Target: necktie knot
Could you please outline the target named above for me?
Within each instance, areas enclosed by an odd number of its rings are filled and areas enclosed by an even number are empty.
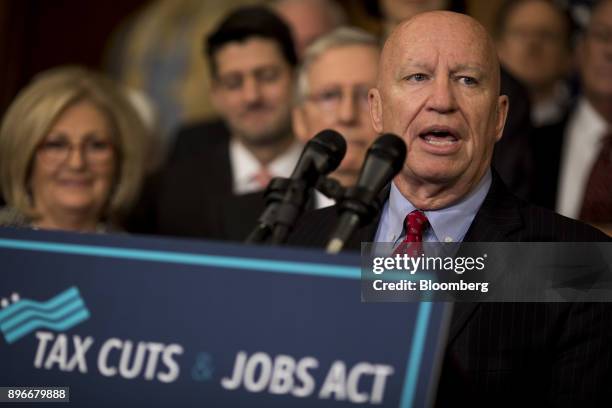
[[[406,234],[402,242],[397,246],[393,252],[393,254],[406,254],[413,257],[418,256],[422,251],[422,238],[424,230],[428,227],[429,221],[423,212],[416,210],[408,214],[405,218],[404,223]]]
[[[422,242],[422,236],[424,231],[429,224],[429,222],[426,216],[422,211],[414,210],[406,216],[404,223],[405,227],[406,235],[405,242]]]
[[[261,167],[259,171],[253,176],[253,180],[255,180],[259,187],[264,188],[266,188],[272,178],[271,174],[266,167]]]

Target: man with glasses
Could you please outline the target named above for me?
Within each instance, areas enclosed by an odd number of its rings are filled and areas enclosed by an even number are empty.
[[[347,140],[347,153],[340,166],[331,176],[337,179],[346,187],[355,184],[367,149],[377,134],[371,124],[369,112],[368,95],[369,88],[375,87],[378,69],[379,46],[376,38],[364,31],[354,28],[343,27],[321,37],[308,47],[305,53],[303,63],[299,66],[297,75],[296,104],[293,110],[293,129],[297,137],[304,142],[323,129],[331,128],[341,133]],[[317,195],[317,208],[329,202],[324,196]]]
[[[501,62],[513,75],[527,86],[531,103],[531,117],[533,124],[537,127],[556,122],[566,114],[570,100],[570,91],[565,81],[573,68],[572,49],[573,22],[568,12],[554,2],[543,0],[512,0],[504,3],[498,15],[496,29],[498,51]]]
[[[604,0],[597,3],[593,10],[589,26],[578,44],[577,57],[583,94],[568,117],[560,123],[542,129],[542,137],[536,137],[538,166],[539,202],[544,205],[553,208],[563,215],[591,223],[612,236],[612,194],[609,189],[612,184],[612,0]]]

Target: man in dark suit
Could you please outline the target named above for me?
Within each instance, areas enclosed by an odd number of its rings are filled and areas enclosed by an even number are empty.
[[[404,167],[385,193],[387,198],[379,218],[356,232],[348,247],[356,250],[363,241],[389,242],[538,241],[606,241],[606,236],[584,224],[566,219],[547,210],[530,205],[512,195],[490,167],[494,144],[502,135],[508,104],[507,96],[499,95],[499,69],[494,44],[482,26],[468,16],[447,12],[433,12],[420,15],[399,25],[386,42],[381,57],[377,87],[369,95],[373,125],[379,133],[391,132],[400,135],[406,143],[408,152]],[[612,310],[607,304],[533,303],[496,304],[492,303],[455,303],[437,397],[437,406],[596,406],[610,389],[612,358]],[[324,245],[337,219],[335,209],[331,207],[305,215],[289,243],[304,246]]]
[[[294,71],[297,60],[289,27],[277,16],[266,7],[254,6],[238,9],[226,17],[214,32],[207,37],[205,47],[212,79],[211,98],[222,119],[218,122],[194,124],[181,130],[166,168],[149,182],[143,197],[143,204],[134,218],[131,229],[135,231],[210,238],[244,238],[253,226],[264,205],[261,194],[253,194],[264,189],[271,177],[279,176],[288,177],[301,154],[301,145],[294,137],[291,130],[291,107]]]
[[[612,236],[612,194],[610,190],[612,181],[612,0],[602,0],[593,9],[591,20],[577,47],[579,73],[584,95],[580,97],[569,115],[559,123],[542,128],[536,138],[538,203],[551,208],[566,216],[585,221],[597,226]]]

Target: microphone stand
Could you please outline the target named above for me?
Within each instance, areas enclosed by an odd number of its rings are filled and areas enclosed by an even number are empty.
[[[271,180],[266,189],[264,195],[266,206],[264,211],[258,219],[258,224],[249,235],[244,242],[251,244],[264,243],[269,239],[276,222],[279,204],[283,199],[291,181],[289,178],[276,177]]]
[[[271,244],[281,244],[285,243],[288,236],[299,215],[304,211],[308,199],[311,195],[312,189],[308,187],[307,183],[303,179],[291,180],[284,197],[278,206],[272,231]]]
[[[306,204],[311,196],[312,190],[307,189],[303,181],[277,177],[271,180],[264,194],[266,208],[258,220],[258,224],[244,241],[249,244],[259,244],[270,243],[277,244],[284,243],[297,218],[303,211]],[[345,190],[337,180],[329,177],[320,177],[315,188],[326,196],[339,202],[345,193]]]

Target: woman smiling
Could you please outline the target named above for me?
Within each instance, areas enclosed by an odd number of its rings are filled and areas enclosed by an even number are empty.
[[[44,229],[56,229],[89,232],[117,229],[122,219],[139,193],[144,171],[148,134],[137,113],[116,84],[99,74],[77,67],[62,67],[42,74],[20,93],[7,111],[0,130],[0,187],[8,206],[0,210],[0,226],[28,226]]]

